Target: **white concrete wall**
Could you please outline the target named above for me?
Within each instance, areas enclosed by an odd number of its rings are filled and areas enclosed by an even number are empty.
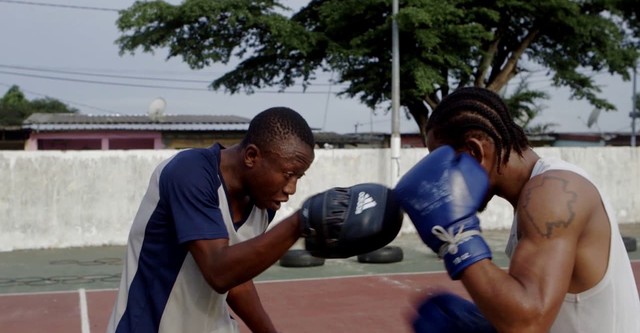
[[[172,150],[141,150],[137,151],[33,151],[0,151],[0,251],[23,249],[108,245],[122,245],[126,243],[129,227],[148,184],[150,174],[159,162],[176,152]],[[640,148],[618,147],[591,147],[587,148],[540,148],[535,150],[542,156],[559,156],[583,167],[611,200],[620,223],[640,223]],[[391,184],[389,161],[391,152],[387,149],[337,149],[333,150],[316,150],[316,160],[299,183],[298,191],[276,216],[276,222],[294,212],[305,198],[317,192],[336,186],[347,186],[364,182]],[[487,210],[480,215],[484,229],[509,228],[513,209],[503,200],[498,198],[492,201]],[[428,152],[424,149],[402,149],[400,161],[401,173],[405,172]],[[415,232],[409,220],[405,219],[404,233]]]

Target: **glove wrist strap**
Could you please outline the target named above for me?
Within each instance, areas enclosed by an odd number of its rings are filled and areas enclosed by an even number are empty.
[[[439,239],[444,242],[439,249],[438,254],[438,258],[443,258],[447,254],[455,255],[458,251],[458,245],[472,236],[481,235],[480,231],[475,229],[469,230],[464,231],[464,225],[460,225],[457,231],[448,231],[441,226],[434,226],[432,229],[432,233]]]
[[[438,249],[438,256],[444,260],[449,275],[454,279],[458,279],[463,270],[467,267],[480,260],[492,257],[491,252],[479,229],[479,222],[476,215],[473,215],[458,222],[446,229],[439,225],[432,227],[431,233],[443,243]]]

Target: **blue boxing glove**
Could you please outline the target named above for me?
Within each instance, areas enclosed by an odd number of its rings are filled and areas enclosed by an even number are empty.
[[[415,333],[496,333],[496,330],[479,311],[476,305],[456,295],[447,293],[444,293],[430,297],[423,302],[418,309],[417,315],[412,324]]]
[[[476,160],[466,153],[457,154],[450,146],[443,146],[429,153],[401,178],[394,190],[395,197],[412,221],[423,242],[443,259],[447,270],[452,279],[458,279],[463,270],[475,262],[492,257],[490,249],[480,233],[480,224],[476,213],[483,203],[488,187],[488,174]]]

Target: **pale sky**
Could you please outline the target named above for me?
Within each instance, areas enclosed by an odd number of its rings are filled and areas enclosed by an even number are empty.
[[[203,114],[236,115],[250,118],[262,110],[272,106],[288,106],[300,112],[314,128],[341,133],[364,132],[391,132],[391,115],[382,107],[374,114],[358,100],[339,98],[335,94],[341,87],[329,85],[330,74],[320,74],[316,83],[303,94],[301,86],[290,88],[284,93],[273,93],[278,88],[271,88],[252,95],[207,91],[207,85],[228,68],[221,65],[199,71],[191,70],[177,58],[166,61],[164,52],[160,51],[154,55],[138,52],[134,55],[119,55],[115,40],[120,36],[115,24],[117,12],[103,9],[121,9],[129,7],[135,1],[123,0],[0,0],[0,97],[13,85],[18,85],[30,100],[47,96],[61,100],[87,114],[144,114],[153,100],[160,97],[167,101],[166,114]],[[597,125],[588,130],[586,123],[592,108],[587,102],[568,100],[567,90],[550,87],[550,79],[536,73],[531,79],[531,87],[547,91],[553,98],[545,102],[546,109],[536,123],[558,123],[557,131],[631,131],[631,119],[628,115],[631,110],[632,82],[605,75],[597,75],[605,96],[618,108],[617,112],[601,113]],[[417,127],[412,119],[406,120],[403,112],[400,132],[407,133],[417,132]],[[295,9],[309,2],[305,0],[288,0],[282,1]]]

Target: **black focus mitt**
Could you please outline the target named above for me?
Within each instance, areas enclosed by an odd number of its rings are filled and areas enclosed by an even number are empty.
[[[305,247],[313,256],[325,258],[345,258],[374,251],[390,243],[398,234],[402,225],[403,213],[400,207],[393,198],[393,191],[383,185],[372,183],[365,183],[347,187],[336,187],[310,197],[304,202],[300,211],[301,219],[301,234],[305,239]]]

